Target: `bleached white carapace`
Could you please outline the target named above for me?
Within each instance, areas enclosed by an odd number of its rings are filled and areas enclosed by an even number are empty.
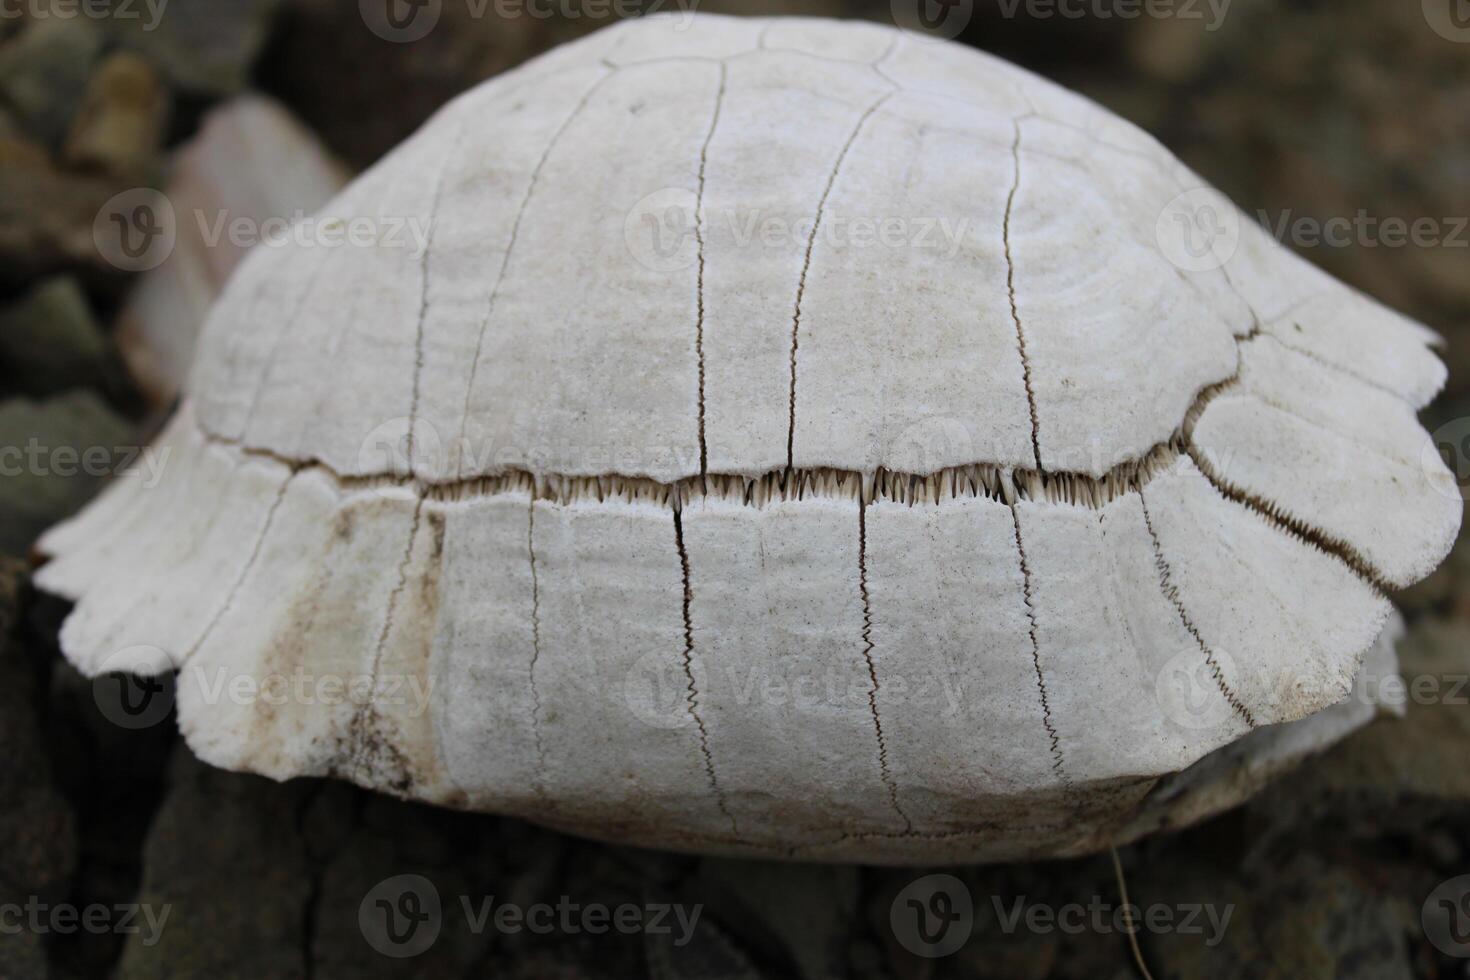
[[[1373,705],[1348,696],[1371,648],[1381,671],[1393,670],[1387,590],[1420,580],[1444,557],[1459,526],[1460,496],[1415,418],[1445,378],[1430,335],[1280,248],[1146,135],[1082,99],[987,55],[872,24],[703,17],[631,21],[559,49],[464,95],[345,191],[309,229],[253,251],[207,322],[188,396],[156,449],[169,452],[161,485],[122,476],[94,506],[44,539],[43,587],[78,600],[61,641],[82,671],[178,669],[178,719],[192,749],[212,764],[274,776],[333,775],[420,800],[521,816],[599,838],[686,850],[866,862],[970,861],[1083,852],[1228,806],[1276,768],[1362,724]]]

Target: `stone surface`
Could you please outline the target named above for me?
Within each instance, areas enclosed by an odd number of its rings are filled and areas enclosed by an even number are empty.
[[[21,644],[20,624],[29,584],[22,562],[0,556],[0,670],[4,679],[0,688],[0,828],[0,904],[8,908],[36,901],[52,906],[67,899],[77,860],[76,826],[71,807],[56,785],[44,725],[46,711],[44,662]],[[21,916],[8,912],[5,935],[0,936],[0,977],[38,977],[46,974],[45,937],[24,926],[13,931]]]
[[[109,18],[106,23],[116,43],[147,56],[164,74],[174,88],[196,95],[217,98],[238,94],[250,81],[255,61],[266,41],[282,0],[219,0],[206,4],[133,5],[135,16]]]
[[[108,341],[96,321],[85,294],[74,278],[59,277],[43,282],[14,304],[0,310],[0,374],[8,390],[31,396],[52,395],[72,386],[103,386],[110,369]]]
[[[0,450],[3,454],[4,471],[0,471],[0,506],[7,518],[0,527],[0,554],[24,555],[40,532],[64,514],[72,513],[94,495],[109,475],[139,443],[132,426],[113,412],[93,391],[77,390],[39,402],[16,398],[0,404]]]
[[[126,188],[113,178],[69,173],[58,168],[44,149],[26,140],[0,139],[0,284],[14,289],[31,285],[35,279],[73,268],[94,279],[114,280],[120,271],[108,263],[94,240],[94,224],[107,201]]]
[[[142,857],[145,870],[137,900],[170,913],[158,942],[148,946],[141,937],[128,943],[117,974],[122,978],[259,977],[299,978],[307,976],[309,945],[304,931],[311,919],[315,885],[312,862],[299,822],[312,801],[313,787],[303,782],[282,786],[210,770],[183,753],[174,755],[167,796],[150,828]],[[220,889],[222,873],[228,878],[228,888]]]
[[[64,147],[63,158],[68,166],[84,169],[95,169],[125,177],[143,178],[149,175],[157,160],[169,115],[170,95],[150,62],[134,53],[122,52],[109,56],[98,65],[89,83],[85,99],[73,122]]]
[[[104,35],[93,21],[79,18],[44,18],[28,23],[19,34],[0,45],[0,100],[37,140],[47,146],[58,147],[83,98],[91,68],[104,43]]]

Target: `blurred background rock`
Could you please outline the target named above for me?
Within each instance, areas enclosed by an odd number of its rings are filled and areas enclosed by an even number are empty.
[[[171,904],[171,918],[157,945],[122,933],[0,933],[0,977],[622,976],[685,977],[1124,977],[1135,973],[1122,935],[1003,932],[991,902],[1116,900],[1106,859],[955,871],[977,899],[975,936],[943,961],[915,958],[892,938],[888,903],[917,873],[676,858],[587,844],[511,821],[439,812],[308,780],[283,786],[203,768],[181,749],[168,723],[132,731],[107,720],[98,690],[63,664],[54,644],[63,606],[28,589],[24,559],[36,534],[89,499],[129,448],[142,444],[173,403],[201,315],[241,254],[180,222],[175,249],[156,269],[137,270],[100,216],[116,195],[160,188],[184,213],[211,209],[256,220],[311,211],[461,90],[606,22],[607,4],[441,0],[439,24],[420,42],[390,43],[367,30],[359,4],[342,0],[10,0],[0,3],[0,453],[0,625],[0,902]],[[1330,272],[1442,332],[1452,376],[1428,428],[1470,415],[1470,37],[1430,28],[1433,9],[1465,0],[1238,0],[1190,5],[1200,17],[1108,17],[1127,6],[952,0],[965,21],[959,40],[1011,59],[1094,98],[1144,127],[1268,226],[1334,219],[1433,220],[1446,241],[1395,246],[1372,232],[1335,246],[1289,241]],[[1427,943],[1419,914],[1438,882],[1470,871],[1470,709],[1449,697],[1372,726],[1242,809],[1181,835],[1150,841],[1125,853],[1136,900],[1234,904],[1235,921],[1218,947],[1181,934],[1142,937],[1158,977],[1463,977],[1465,967]],[[405,961],[375,954],[356,923],[361,897],[382,877],[422,873],[446,896],[493,894],[517,901],[685,901],[706,907],[695,942],[680,948],[656,937],[476,934],[452,915],[430,953]],[[1470,673],[1470,549],[1462,548],[1436,576],[1401,598],[1410,622],[1405,671],[1454,680]],[[890,0],[704,0],[699,10],[895,19]],[[99,466],[64,461],[90,447],[106,449]]]

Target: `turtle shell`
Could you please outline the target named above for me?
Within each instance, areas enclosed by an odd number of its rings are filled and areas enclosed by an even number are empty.
[[[1283,765],[1366,720],[1373,706],[1350,695],[1370,650],[1392,671],[1387,591],[1422,579],[1446,554],[1459,526],[1459,492],[1415,418],[1445,380],[1431,335],[1290,254],[1145,134],[1083,99],[983,53],[874,24],[694,16],[630,21],[554,51],[461,96],[286,240],[254,250],[207,321],[187,398],[152,451],[163,476],[124,475],[84,513],[45,537],[41,586],[79,601],[62,632],[63,650],[84,672],[178,670],[178,720],[192,750],[212,764],[274,776],[330,775],[432,803],[510,814],[606,839],[695,851],[878,862],[985,860],[1084,852],[1229,805],[1255,785],[1239,772]]]

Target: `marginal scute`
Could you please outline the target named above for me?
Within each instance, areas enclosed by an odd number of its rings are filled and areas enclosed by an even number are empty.
[[[1272,506],[1278,513],[1312,525],[1327,538],[1344,544],[1393,587],[1405,587],[1427,575],[1448,553],[1456,537],[1463,506],[1454,478],[1435,451],[1426,452],[1427,440],[1409,404],[1394,395],[1356,379],[1265,335],[1243,346],[1240,384],[1211,401],[1192,430],[1192,442],[1210,460],[1217,479]],[[1402,515],[1389,522],[1384,515]]]
[[[1296,536],[1260,512],[1228,498],[1187,458],[1172,471],[1155,479],[1141,492],[1163,577],[1167,579],[1181,614],[1211,658],[1211,671],[1228,701],[1255,726],[1300,720],[1346,697],[1364,654],[1381,631],[1392,609],[1385,598],[1341,559]]]
[[[1262,328],[1283,343],[1314,356],[1335,369],[1398,394],[1415,410],[1427,405],[1444,386],[1448,370],[1430,348],[1440,342],[1437,335],[1337,281],[1275,240],[1247,214],[1239,215],[1241,231],[1239,244],[1226,266],[1241,292],[1258,312]]]
[[[903,799],[920,828],[956,827],[969,807],[1005,809],[1005,801],[1025,794],[1060,790],[1063,778],[1055,771],[1035,670],[1022,567],[1010,508],[998,501],[976,498],[935,504],[882,501],[869,506],[867,517],[867,568],[873,620],[873,657],[879,680],[878,703],[890,716],[887,734],[890,761]]]
[[[146,522],[115,554],[113,568],[124,567],[128,573],[105,593],[87,592],[64,624],[60,639],[64,650],[94,671],[132,669],[127,660],[138,649],[162,651],[151,655],[158,665],[179,665],[209,632],[248,562],[261,529],[269,520],[280,489],[290,472],[279,463],[257,460],[246,461],[224,447],[204,445],[183,454],[176,471],[169,471],[169,486],[152,495],[168,509],[153,509]]]
[[[407,798],[510,814],[619,842],[728,854],[900,864],[1082,854],[1231,806],[1274,771],[1366,722],[1372,705],[1346,698],[1366,654],[1392,661],[1386,586],[1412,583],[1441,559],[1459,524],[1459,497],[1413,413],[1443,382],[1430,335],[1309,268],[1248,223],[1222,268],[1176,269],[1164,256],[1155,225],[1172,200],[1201,183],[1148,137],[1098,107],[993,58],[869,25],[670,16],[624,24],[573,43],[458,98],[326,209],[329,227],[422,230],[426,248],[263,246],[248,258],[208,322],[189,395],[146,459],[85,512],[44,536],[38,585],[79,602],[61,634],[64,653],[84,671],[178,669],[179,727],[199,757],[269,777],[336,776]]]
[[[1037,624],[1038,667],[1057,737],[1060,773],[1085,773],[1087,779],[1154,777],[1178,771],[1243,733],[1242,721],[1227,709],[1190,711],[1186,700],[1165,688],[1181,673],[1191,675],[1207,670],[1205,659],[1167,602],[1150,550],[1136,497],[1120,499],[1101,512],[1023,502],[1016,507],[1031,577]],[[1223,699],[1216,690],[1202,692],[1216,708]]]
[[[441,574],[441,606],[431,672],[435,680],[430,711],[448,780],[477,808],[528,815],[545,796],[543,750],[536,732],[540,709],[535,674],[539,651],[540,615],[531,539],[533,526],[531,494],[522,492],[459,502],[443,507],[445,548]]]
[[[681,520],[690,569],[694,693],[707,730],[715,771],[735,823],[749,834],[770,834],[772,827],[786,823],[795,842],[832,836],[832,829],[902,830],[906,822],[893,806],[882,776],[877,726],[868,698],[872,682],[865,663],[864,614],[860,575],[859,509],[855,500],[783,501],[758,510],[719,501],[687,507]],[[809,788],[794,796],[780,790],[797,782]]]
[[[230,610],[180,672],[178,699],[180,727],[198,756],[217,765],[261,771],[271,776],[354,774],[353,758],[362,751],[353,722],[371,696],[374,671],[418,504],[413,495],[400,490],[344,492],[316,473],[305,473],[291,480],[250,574],[246,576]],[[302,695],[273,693],[266,685],[300,685]]]
[[[533,545],[537,560],[539,648],[535,686],[541,697],[540,732],[546,762],[541,781],[551,802],[543,810],[585,825],[625,825],[647,832],[658,825],[730,833],[711,791],[694,717],[685,698],[683,580],[671,511],[646,504],[603,507],[590,503],[561,507],[537,504]]]

